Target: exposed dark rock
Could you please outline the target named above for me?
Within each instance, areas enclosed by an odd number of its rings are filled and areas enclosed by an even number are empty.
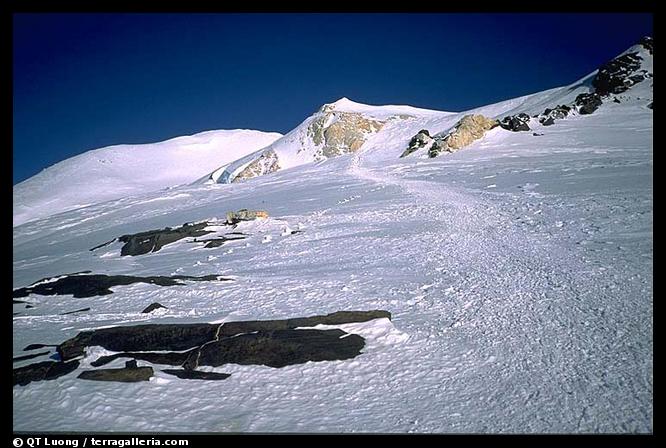
[[[306,329],[302,330],[289,329],[264,332],[249,333],[223,338],[217,341],[206,344],[190,356],[183,366],[187,370],[193,370],[202,365],[217,367],[229,363],[245,365],[254,364],[264,365],[276,368],[313,361],[343,360],[352,358],[360,354],[365,342],[361,336],[354,334],[348,334],[339,329],[325,330]]]
[[[68,360],[83,355],[86,346],[100,346],[108,350],[120,352],[133,351],[181,351],[196,347],[210,341],[214,340],[216,331],[219,325],[213,324],[148,324],[144,325],[125,326],[106,328],[81,332],[76,336],[64,342],[58,346],[57,350],[63,360]]]
[[[529,124],[530,119],[529,115],[524,113],[518,113],[520,114],[505,117],[500,121],[499,125],[504,129],[515,132],[526,131],[530,130]]]
[[[159,303],[155,302],[145,308],[142,312],[143,313],[149,313],[157,309],[164,308],[162,309],[166,309],[168,308],[164,306]]]
[[[647,107],[652,110],[653,110],[653,102],[651,102]]]
[[[596,90],[596,93],[602,96],[621,93],[636,83],[629,78],[636,70],[640,69],[642,58],[638,53],[627,53],[612,60],[601,66],[597,74],[592,83]]]
[[[539,117],[539,121],[542,125],[547,126],[554,124],[555,120],[562,119],[566,117],[569,113],[571,109],[568,105],[559,105],[552,109],[548,108],[547,107],[544,111]]]
[[[622,102],[616,97],[613,99],[613,102],[618,103],[618,104]]]
[[[649,73],[645,70],[641,70],[641,71],[635,74],[628,77],[629,82],[630,80],[630,85],[634,85],[646,79],[649,79],[653,77],[652,73]]]
[[[134,256],[145,254],[151,252],[156,252],[166,245],[187,237],[197,237],[214,232],[204,230],[209,224],[207,221],[201,223],[193,224],[187,223],[180,227],[174,228],[167,228],[160,230],[153,230],[139,233],[120,236],[118,240],[125,243],[121,250],[121,256],[129,255]]]
[[[130,357],[158,364],[166,364],[184,367],[189,372],[200,366],[218,366],[229,363],[244,364],[259,364],[274,367],[279,367],[311,361],[339,360],[352,358],[358,355],[364,346],[364,339],[358,335],[345,333],[341,330],[301,330],[289,329],[288,330],[260,331],[240,334],[209,341],[198,348],[183,352],[154,353],[140,352],[127,352],[101,357],[90,364],[96,367],[104,365],[118,358]]]
[[[653,53],[653,38],[650,36],[644,36],[639,42],[639,44],[643,46],[649,53],[651,56]]]
[[[51,344],[30,344],[23,349],[23,351],[28,351],[42,348],[47,347],[56,347],[59,345]]]
[[[74,371],[79,365],[79,361],[64,362],[46,361],[14,369],[13,370],[13,384],[24,386],[34,381],[51,380],[65,375]]]
[[[42,352],[34,354],[26,355],[15,357],[13,358],[13,362],[17,362],[25,360],[31,359],[42,356],[47,355],[51,352],[48,351],[44,351],[46,352]]]
[[[245,321],[226,322],[219,330],[219,336],[231,336],[242,333],[247,333],[257,331],[269,331],[291,329],[299,327],[312,327],[320,324],[327,325],[337,325],[356,322],[364,322],[379,318],[386,318],[391,319],[391,315],[388,311],[380,310],[373,310],[369,311],[341,311],[322,316],[317,316],[302,318],[296,318],[281,320]]]
[[[231,374],[211,372],[204,372],[192,370],[174,369],[165,369],[161,372],[176,376],[182,379],[209,380],[222,380],[226,379],[231,376]]]
[[[162,364],[178,366],[182,365],[187,359],[192,352],[197,349],[193,349],[185,352],[122,352],[111,355],[103,356],[90,363],[94,367],[99,367],[105,365],[118,358],[131,358],[148,362],[155,364]]]
[[[602,105],[602,101],[600,97],[597,93],[582,93],[577,96],[575,100],[576,107],[578,105],[578,110],[581,115],[591,114],[595,111]]]
[[[130,369],[134,369],[138,368],[138,365],[136,360],[134,359],[132,360],[126,361],[125,366],[125,368]]]
[[[25,306],[25,309],[29,309],[34,308],[34,306],[29,304]]]
[[[435,139],[435,140],[432,145],[428,151],[428,155],[431,159],[432,158],[436,157],[443,152],[448,152],[448,149],[446,143],[440,137],[439,139]]]
[[[433,141],[427,129],[423,129],[417,133],[410,141],[407,148],[401,155],[401,158],[406,156],[420,149],[425,147]]]
[[[131,382],[147,381],[152,377],[154,372],[152,367],[146,366],[144,367],[109,369],[90,370],[81,372],[77,377],[81,379],[100,381]]]
[[[245,236],[239,237],[234,237],[230,238],[226,236],[222,236],[222,237],[205,240],[200,240],[196,242],[202,242],[206,243],[203,248],[214,248],[222,246],[225,243],[229,241],[241,240],[245,239]]]
[[[94,251],[98,249],[106,246],[111,244],[116,241],[117,241],[117,238],[115,238],[111,240],[104,243],[102,243],[88,250],[90,251]]]
[[[216,248],[222,246],[227,240],[223,238],[221,238],[217,239],[207,240],[205,246],[204,244],[204,248]]]
[[[121,249],[121,256],[136,256],[159,251],[162,247],[166,245],[187,237],[196,237],[205,235],[214,232],[203,230],[210,224],[207,222],[193,224],[187,223],[180,227],[174,228],[167,227],[163,229],[150,230],[134,234],[126,234],[107,242],[101,244],[90,249],[92,251],[108,245],[116,241],[125,243]]]
[[[381,310],[370,311],[342,311],[322,316],[277,320],[227,322],[221,325],[217,324],[151,324],[105,328],[81,332],[58,346],[57,351],[63,360],[67,360],[83,356],[86,346],[100,346],[110,351],[124,352],[100,358],[91,364],[102,365],[120,357],[129,357],[159,364],[181,365],[191,353],[145,353],[152,351],[183,351],[197,348],[221,338],[256,332],[267,332],[292,329],[299,327],[311,327],[319,324],[334,325],[355,322],[363,322],[378,318],[391,318],[391,313]]]
[[[13,299],[13,304],[22,304],[29,303],[24,301],[19,300]]]
[[[296,327],[309,327],[321,324],[332,325],[366,321],[378,318],[391,318],[390,312],[379,310],[366,311],[341,311],[322,316],[290,319],[261,321],[229,322],[221,324],[181,324],[145,325],[105,328],[83,332],[59,345],[56,350],[63,362],[46,361],[18,368],[13,370],[14,384],[26,385],[33,381],[50,380],[67,374],[79,368],[79,361],[72,359],[83,355],[87,346],[99,346],[119,353],[101,357],[90,364],[100,366],[119,358],[130,358],[124,368],[90,370],[79,373],[78,378],[101,381],[135,382],[149,380],[153,374],[152,367],[138,367],[137,360],[144,360],[152,363],[182,366],[184,370],[167,368],[166,373],[187,379],[218,380],[228,378],[229,374],[195,371],[199,365],[218,366],[229,363],[243,364],[259,364],[274,367],[279,367],[311,361],[342,360],[352,358],[360,354],[366,342],[361,336],[347,333],[341,330],[296,329]],[[15,362],[45,355],[50,352],[44,352],[14,358]],[[23,350],[31,350],[52,345],[32,344]]]
[[[61,315],[67,315],[82,312],[90,311],[90,310],[89,306],[88,308],[85,308],[68,312],[60,314]]]
[[[531,135],[536,136],[542,136],[545,134],[541,133],[537,133],[535,132]]]
[[[241,221],[250,221],[254,220],[258,218],[267,218],[269,214],[265,211],[261,210],[254,210],[242,209],[235,212],[231,211],[226,213],[226,223],[230,225],[234,225]]]
[[[163,286],[179,286],[186,285],[179,280],[196,281],[226,281],[230,280],[217,275],[210,275],[198,277],[190,276],[153,276],[143,277],[123,275],[86,274],[82,275],[65,276],[56,280],[44,282],[52,278],[43,279],[31,286],[17,289],[13,291],[13,297],[25,297],[32,293],[42,295],[60,295],[71,294],[76,298],[80,298],[112,294],[111,287],[136,283],[145,283]]]

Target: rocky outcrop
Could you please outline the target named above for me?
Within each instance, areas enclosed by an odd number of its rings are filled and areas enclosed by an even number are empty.
[[[77,377],[81,379],[99,381],[128,382],[137,382],[150,380],[154,373],[153,368],[149,366],[138,367],[136,361],[132,360],[127,362],[125,368],[111,369],[101,369],[85,371],[81,372]]]
[[[435,138],[435,142],[428,151],[429,157],[435,157],[443,152],[454,152],[462,148],[483,137],[487,131],[499,125],[498,121],[478,114],[476,115],[466,115],[441,139]]]
[[[119,358],[131,358],[122,369],[100,369],[84,371],[77,377],[86,380],[132,382],[149,380],[153,373],[152,367],[138,367],[137,360],[183,367],[179,369],[164,370],[166,373],[187,379],[218,380],[228,378],[228,374],[196,371],[199,366],[219,366],[227,363],[264,365],[276,368],[313,361],[342,360],[358,356],[365,345],[364,337],[337,329],[323,329],[303,328],[321,325],[337,325],[355,322],[363,322],[379,318],[391,318],[391,313],[381,310],[365,311],[343,311],[320,316],[277,320],[227,322],[220,324],[154,324],[103,328],[81,332],[56,347],[62,362],[46,361],[14,369],[14,384],[22,384],[59,377],[75,370],[79,365],[77,358],[84,357],[86,347],[98,346],[117,353],[100,357],[89,364],[94,367],[99,367]],[[32,344],[25,350],[46,346],[42,344]],[[44,355],[40,353],[30,357]]]
[[[175,369],[163,369],[162,372],[175,376],[182,379],[205,380],[222,380],[226,379],[232,375],[224,373],[209,372],[197,371],[193,370]]]
[[[355,152],[364,144],[368,136],[379,131],[386,122],[368,118],[359,113],[353,112],[346,112],[337,110],[331,105],[324,105],[320,110],[318,115],[308,127],[307,134],[318,147],[314,156],[318,162],[327,158]]]
[[[241,221],[251,221],[260,218],[264,219],[268,217],[268,212],[263,210],[254,210],[242,209],[235,212],[234,211],[230,211],[226,213],[226,224],[231,225],[236,224]]]
[[[632,86],[646,79],[652,78],[653,74],[644,69],[641,69],[643,58],[639,52],[634,52],[621,55],[606,63],[599,68],[598,72],[592,81],[594,92],[579,94],[574,101],[573,105],[559,105],[554,108],[546,108],[543,113],[534,116],[542,125],[547,126],[553,125],[555,121],[566,118],[573,108],[582,115],[593,114],[603,103],[603,98],[613,94],[618,94],[627,90]],[[508,130],[529,130],[527,123],[529,117],[524,113],[517,116],[505,117],[500,123],[501,127]],[[653,53],[653,38],[645,37],[638,43],[652,55]],[[621,102],[616,96],[613,100],[616,104]],[[513,120],[521,115],[523,119],[519,120]]]
[[[50,351],[47,351],[43,352],[33,354],[15,357],[13,358],[13,362],[18,362],[38,357],[43,356],[50,354]]]
[[[23,351],[29,351],[38,349],[46,347],[57,347],[57,344],[30,344],[23,349]]]
[[[401,158],[406,156],[418,150],[423,148],[427,149],[431,146],[434,141],[430,135],[428,129],[424,129],[420,131],[411,139],[407,148],[401,155]]]
[[[621,93],[627,90],[633,85],[649,76],[646,70],[636,73],[641,67],[642,57],[637,53],[627,53],[611,60],[599,68],[599,71],[592,82],[596,93],[602,96]]]
[[[105,365],[116,359],[123,358],[131,358],[135,360],[140,360],[156,364],[162,364],[180,366],[185,362],[190,354],[196,350],[194,349],[182,352],[121,352],[111,355],[102,356],[91,362],[91,366],[96,367],[104,366]]]
[[[505,117],[499,122],[499,126],[506,130],[514,132],[530,131],[529,122],[531,118],[528,114],[522,113]]]
[[[227,322],[221,325],[215,324],[151,324],[105,328],[81,332],[58,346],[57,351],[63,360],[69,360],[83,355],[87,346],[99,346],[115,352],[185,351],[213,341],[218,337],[230,337],[245,333],[266,332],[316,326],[320,324],[327,325],[336,325],[355,322],[363,322],[379,318],[391,318],[390,312],[379,310],[371,311],[344,311],[322,316],[279,320]]]
[[[602,105],[602,101],[600,97],[597,93],[584,93],[577,96],[575,100],[575,105],[577,106],[578,112],[582,115],[591,114],[595,111]]]
[[[208,225],[207,221],[202,223],[192,224],[187,223],[180,227],[176,228],[167,228],[160,230],[153,230],[136,234],[124,235],[117,239],[125,244],[121,249],[121,256],[135,256],[158,251],[164,246],[187,237],[197,237],[213,232],[204,230]]]
[[[134,351],[184,351],[204,344],[214,339],[218,325],[212,324],[146,324],[142,325],[113,327],[80,332],[74,337],[64,342],[57,347],[57,352],[64,361],[84,356],[85,348],[89,346],[100,346],[108,350],[117,352]]]
[[[266,151],[258,158],[248,165],[233,178],[232,182],[238,182],[259,176],[272,173],[281,169],[278,156],[272,149]]]
[[[231,237],[226,235],[218,238],[213,238],[205,240],[198,241],[205,243],[203,248],[214,248],[219,247],[230,241],[241,240],[247,238],[244,236],[235,236]],[[232,234],[227,234],[230,235]]]
[[[194,351],[182,366],[187,370],[193,370],[202,365],[215,367],[230,363],[244,365],[262,365],[278,368],[290,365],[311,362],[351,359],[359,355],[365,344],[364,340],[360,335],[350,334],[338,329],[325,330],[305,329],[287,329],[285,330],[263,331],[240,334],[230,337],[226,337],[202,346],[200,350]]]
[[[159,309],[166,309],[168,308],[164,306],[157,302],[155,302],[148,305],[143,311],[142,309],[141,313],[147,314]]]
[[[48,361],[43,361],[43,362],[32,364],[19,368],[13,369],[13,384],[24,386],[34,381],[52,380],[58,378],[74,371],[80,365],[79,361],[64,362]]]
[[[134,234],[126,234],[107,242],[91,248],[91,252],[117,241],[125,243],[121,249],[121,256],[136,256],[158,251],[164,246],[188,237],[199,237],[213,232],[204,229],[210,225],[207,221],[199,223],[186,223],[180,227],[174,228],[167,227],[163,229],[150,230]]]
[[[114,293],[110,288],[119,285],[128,285],[136,283],[144,283],[162,286],[182,286],[186,284],[181,281],[227,281],[231,280],[218,275],[197,276],[185,276],[181,275],[169,276],[152,276],[144,277],[124,275],[84,274],[43,279],[30,286],[17,289],[13,291],[13,297],[25,297],[31,294],[36,294],[48,296],[55,295],[72,295],[76,298],[81,298],[106,295]]]
[[[651,55],[653,55],[653,38],[650,36],[645,36],[639,41],[639,45],[643,46],[649,53]]]
[[[555,120],[563,119],[567,117],[571,110],[571,107],[564,105],[559,105],[552,109],[546,108],[543,113],[538,116],[538,120],[542,125],[547,126],[553,125],[555,122]]]

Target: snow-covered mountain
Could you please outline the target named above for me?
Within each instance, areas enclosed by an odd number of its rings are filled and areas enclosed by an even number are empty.
[[[95,203],[162,189],[189,182],[205,174],[218,165],[232,161],[269,144],[282,135],[278,133],[249,130],[216,130],[171,139],[158,143],[134,145],[116,145],[89,151],[58,163],[13,187],[13,212],[14,226],[33,220]]]
[[[540,114],[546,109],[575,102],[581,94],[590,94],[596,91],[594,84],[598,70],[569,85],[509,100],[460,113],[443,112],[416,108],[408,106],[373,106],[357,103],[345,98],[323,106],[294,129],[268,146],[231,163],[223,165],[201,180],[209,182],[226,183],[235,182],[314,162],[320,162],[332,157],[364,150],[382,144],[388,152],[386,145],[406,145],[411,137],[424,127],[435,133],[442,133],[450,129],[466,115],[482,113],[488,117],[498,119],[520,113],[531,115]],[[617,78],[628,79],[632,74],[641,77],[641,73],[652,73],[652,40],[645,40],[622,53],[618,59],[628,54],[638,54],[638,65],[630,67]]]
[[[14,226],[13,427],[24,431],[100,431],[526,433],[617,433],[653,431],[653,224],[652,40],[647,39],[576,83],[460,113],[430,111],[402,106],[366,106],[344,99],[325,106],[287,135],[186,185],[90,205]],[[262,210],[259,220],[235,221],[239,209]],[[475,130],[473,116],[487,117],[491,125]],[[134,382],[92,381],[122,375]]]
[[[315,113],[290,132],[277,140],[270,145],[231,163],[218,168],[203,180],[224,183],[238,181],[313,162],[320,162],[332,157],[355,152],[361,149],[368,139],[382,131],[386,134],[393,124],[404,130],[407,122],[416,118],[449,116],[451,113],[422,109],[406,106],[370,106],[354,102],[346,98],[342,98],[335,102],[324,105]]]

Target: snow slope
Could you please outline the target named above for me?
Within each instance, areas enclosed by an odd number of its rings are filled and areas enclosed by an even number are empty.
[[[218,165],[234,160],[269,144],[281,136],[281,134],[249,130],[216,130],[171,139],[159,143],[135,145],[116,145],[89,151],[53,165],[34,176],[14,186],[14,226],[36,219],[105,200],[115,199],[190,182],[202,176]]]
[[[410,138],[422,127],[438,133],[455,123],[459,114],[427,113],[386,125],[355,153],[285,169],[241,183],[188,185],[81,208],[14,227],[14,288],[25,286],[45,277],[89,269],[98,273],[146,275],[226,275],[236,281],[167,288],[144,284],[115,287],[113,295],[87,298],[29,296],[35,308],[14,307],[14,357],[29,343],[59,343],[85,329],[141,323],[217,322],[307,316],[354,309],[386,309],[394,317],[342,327],[367,338],[362,355],[350,360],[309,363],[281,368],[229,365],[209,370],[233,374],[222,382],[181,380],[158,372],[150,382],[130,384],[86,382],[75,377],[105,351],[90,349],[80,369],[62,378],[13,387],[15,431],[142,431],[510,433],[644,433],[653,431],[653,247],[653,149],[652,80],[645,80],[587,116],[573,114],[549,127],[532,122],[533,132],[515,133],[496,128],[464,150],[430,160],[419,154],[399,159]],[[123,234],[219,217],[239,208],[268,209],[270,219],[241,224],[249,238],[212,249],[181,241],[142,257],[120,257],[116,245],[91,252],[89,248]],[[589,89],[585,82],[477,109],[477,113],[493,116],[552,106]],[[140,310],[155,300],[169,308],[159,315],[140,314]],[[86,307],[92,311],[61,316],[65,312]],[[123,358],[109,366],[122,367]],[[292,235],[286,228],[303,230]]]

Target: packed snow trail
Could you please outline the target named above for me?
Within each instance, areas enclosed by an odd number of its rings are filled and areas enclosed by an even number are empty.
[[[608,398],[607,384],[598,381],[608,374],[607,355],[615,348],[612,341],[616,335],[613,323],[599,306],[612,307],[614,298],[600,289],[597,282],[590,278],[590,270],[575,253],[556,242],[548,243],[515,224],[515,219],[502,213],[493,202],[481,198],[479,194],[460,192],[450,185],[431,181],[409,180],[391,174],[390,167],[366,168],[363,164],[363,151],[352,156],[347,172],[353,176],[387,187],[394,187],[415,200],[404,211],[404,215],[421,216],[432,228],[422,233],[411,249],[408,262],[440,276],[434,276],[426,290],[444,290],[447,301],[457,305],[443,307],[450,315],[443,313],[433,319],[446,332],[453,328],[470,326],[470,335],[492,362],[511,361],[493,372],[497,385],[504,385],[493,399],[512,401],[521,396],[525,398],[523,406],[534,406],[536,396],[546,398],[550,405],[564,406],[564,413],[571,418],[566,431],[580,432],[604,430],[595,425],[595,416],[628,404]],[[465,287],[455,289],[446,287],[450,275],[464,278]],[[540,413],[535,407],[530,420],[523,422],[525,429],[536,424],[534,420]],[[650,421],[650,413],[643,415],[645,423]],[[422,307],[429,309],[431,303],[423,303]],[[643,391],[635,399],[643,399]]]

